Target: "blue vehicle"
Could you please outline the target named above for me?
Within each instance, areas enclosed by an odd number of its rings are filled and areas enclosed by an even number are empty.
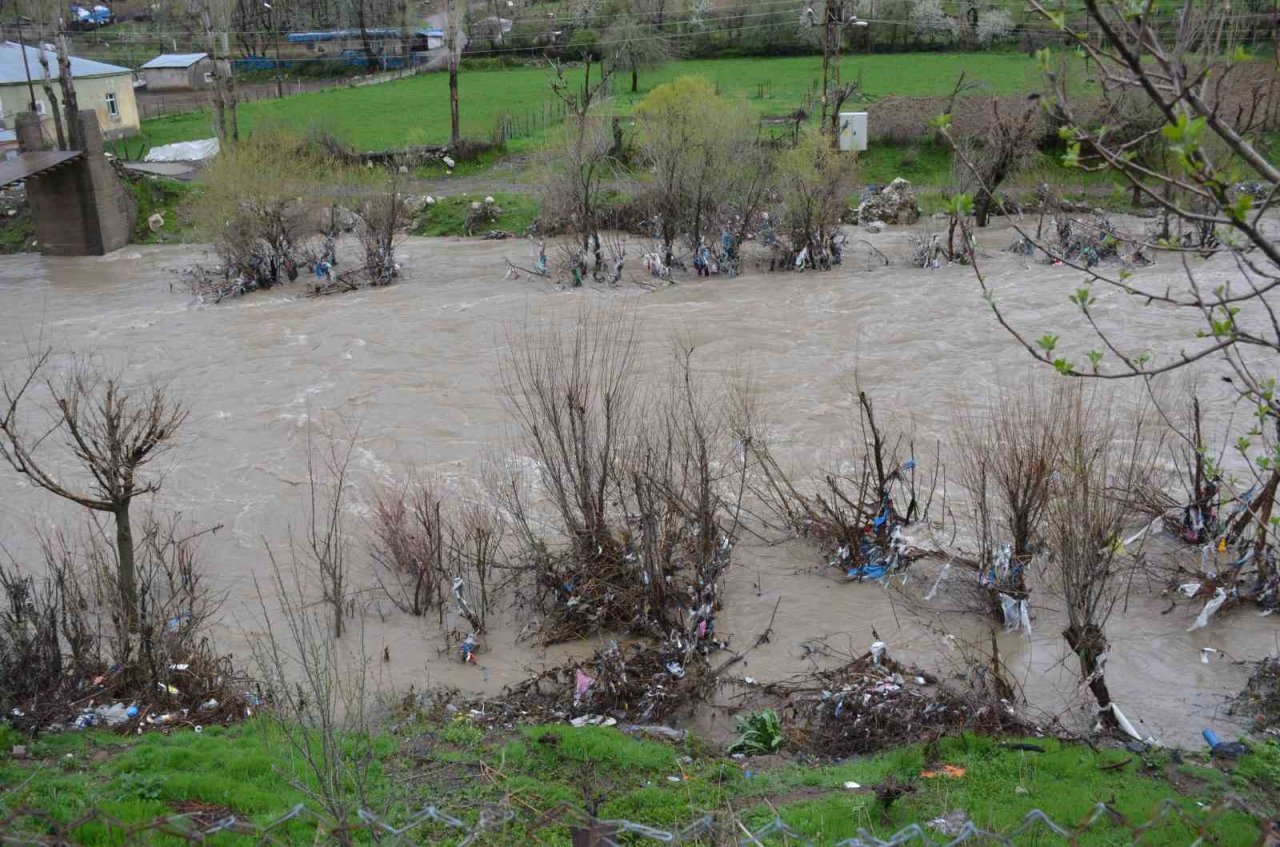
[[[81,5],[70,5],[69,10],[71,27],[78,29],[92,29],[110,25],[113,21],[113,15],[109,7],[102,5],[85,6]]]

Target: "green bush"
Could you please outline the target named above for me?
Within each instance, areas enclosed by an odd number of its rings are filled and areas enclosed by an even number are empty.
[[[731,754],[740,753],[747,755],[767,755],[778,751],[786,741],[779,715],[773,709],[763,709],[737,718],[735,725],[739,738],[727,749]]]

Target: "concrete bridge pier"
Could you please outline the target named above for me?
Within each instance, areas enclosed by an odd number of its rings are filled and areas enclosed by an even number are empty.
[[[78,155],[54,166],[34,172],[25,177],[27,200],[32,212],[37,243],[46,255],[104,255],[130,243],[137,210],[105,155],[102,135],[96,114],[93,110],[81,110],[77,116],[83,148]],[[19,162],[28,154],[44,150],[39,117],[30,111],[17,115],[16,129],[19,145]]]

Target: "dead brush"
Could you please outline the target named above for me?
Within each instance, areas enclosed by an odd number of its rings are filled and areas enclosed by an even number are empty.
[[[136,704],[139,712],[117,728],[124,731],[151,725],[212,724],[244,719],[248,682],[227,657],[215,653],[207,632],[222,599],[204,582],[197,542],[206,532],[186,532],[177,518],[161,518],[148,514],[140,522],[137,543],[137,608],[131,612],[123,607],[112,552],[96,524],[75,535],[59,533],[41,538],[45,577],[18,577],[12,569],[0,568],[5,608],[0,613],[0,662],[5,663],[0,681],[0,705],[22,712],[15,725],[34,733],[55,724],[68,725],[96,707],[116,702]]]
[[[848,564],[866,558],[864,541],[886,549],[890,544],[894,529],[923,519],[928,513],[932,495],[920,502],[925,481],[917,477],[914,446],[905,436],[887,434],[876,417],[873,402],[867,393],[859,390],[851,469],[831,468],[812,484],[799,483],[786,472],[773,454],[754,410],[746,403],[737,410],[735,427],[744,448],[755,463],[750,489],[787,529],[818,542]],[[932,492],[935,480],[929,480],[927,490]]]
[[[583,313],[569,330],[537,330],[514,340],[504,366],[506,394],[522,431],[524,447],[536,463],[541,502],[534,503],[531,481],[515,469],[504,474],[501,484],[503,505],[514,520],[535,605],[544,613],[543,641],[573,640],[600,631],[642,632],[660,637],[696,628],[695,617],[705,620],[715,606],[720,576],[728,563],[731,541],[726,519],[731,510],[721,485],[733,467],[722,403],[693,375],[691,347],[678,352],[667,386],[646,396],[637,377],[634,321],[628,315]],[[545,537],[547,527],[561,536],[559,544]]]

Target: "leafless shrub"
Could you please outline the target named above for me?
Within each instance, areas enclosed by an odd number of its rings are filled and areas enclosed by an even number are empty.
[[[836,554],[832,564],[839,564],[855,577],[862,568],[880,564],[891,570],[893,565],[905,563],[903,555],[906,551],[895,529],[918,521],[927,513],[929,504],[920,502],[921,487],[917,482],[914,446],[903,435],[889,435],[877,419],[869,394],[859,391],[850,467],[842,466],[825,471],[821,479],[812,484],[798,483],[785,471],[774,455],[750,404],[741,404],[735,413],[735,428],[755,463],[753,490],[786,528],[814,539]]]
[[[980,135],[966,135],[958,140],[944,129],[944,134],[951,143],[957,157],[956,178],[961,187],[971,188],[976,224],[985,228],[992,214],[1004,214],[1006,210],[997,198],[997,192],[1001,184],[1025,165],[1034,152],[1036,139],[1034,129],[1039,112],[1032,104],[1010,113],[1007,107],[1002,113],[1000,100],[993,98],[991,105],[992,119],[986,132]]]
[[[252,654],[269,707],[263,711],[288,753],[276,758],[296,788],[311,797],[337,822],[346,822],[366,804],[370,772],[376,752],[370,717],[372,686],[369,676],[370,658],[364,649],[363,632],[350,656],[342,654],[322,614],[313,606],[306,587],[310,577],[304,563],[307,555],[291,547],[289,560],[282,564],[268,547],[272,567],[270,588],[279,608],[271,608],[259,584],[258,595],[265,629],[252,643]],[[350,843],[349,836],[336,829],[340,843]]]
[[[1047,382],[1034,382],[1000,392],[980,415],[963,418],[958,425],[958,477],[968,495],[981,582],[996,595],[1004,594],[1018,601],[1027,599],[1026,572],[1040,537],[1053,486],[1052,478],[1057,466],[1063,420],[1069,409],[1070,392],[1061,381]]]
[[[1107,620],[1122,595],[1135,559],[1124,543],[1123,531],[1133,516],[1132,493],[1148,483],[1158,443],[1143,410],[1123,420],[1110,399],[1074,386],[1061,420],[1057,468],[1045,519],[1052,582],[1061,595],[1068,623],[1063,635],[1078,660],[1081,679],[1096,699],[1103,720],[1114,728],[1124,724],[1113,703],[1104,676],[1109,643],[1104,632]]]
[[[497,570],[504,565],[503,546],[507,525],[501,514],[487,504],[475,501],[464,504],[458,511],[456,528],[451,534],[450,549],[456,597],[460,612],[470,625],[473,633],[480,635],[487,631],[488,614],[497,595],[494,579]]]
[[[373,498],[372,532],[374,536],[371,552],[380,585],[391,601],[404,612],[421,617],[435,607],[443,619],[446,538],[441,515],[441,500],[433,483],[412,484],[405,490],[380,490]]]
[[[315,444],[312,429],[307,430],[307,460],[308,476],[306,509],[307,521],[303,555],[319,580],[324,604],[330,608],[333,636],[340,638],[345,630],[349,585],[348,539],[345,515],[348,474],[356,437],[354,432],[344,439],[328,436],[322,445]]]
[[[434,608],[442,625],[446,606],[446,585],[454,597],[460,613],[477,636],[485,632],[488,614],[496,597],[495,571],[503,565],[503,542],[507,527],[501,515],[482,501],[461,499],[461,505],[447,505],[437,482],[411,484],[406,490],[381,491],[374,497],[372,554],[382,589],[400,610],[420,617]]]
[[[718,490],[727,466],[719,453],[729,446],[716,399],[703,392],[691,370],[691,349],[679,354],[669,390],[646,401],[637,379],[634,323],[626,313],[583,313],[571,330],[532,330],[513,342],[504,367],[506,393],[520,426],[552,514],[539,516],[526,482],[517,471],[505,474],[501,497],[523,543],[525,567],[535,578],[538,606],[552,618],[542,634],[547,641],[568,640],[601,629],[630,629],[662,635],[699,628],[693,619],[702,615],[704,635],[718,575],[727,563],[731,540],[721,528],[726,506]],[[547,524],[565,539],[563,548],[540,531]],[[648,409],[645,427],[640,427],[640,409]]]
[[[242,680],[227,657],[217,655],[207,637],[208,627],[220,606],[220,599],[203,580],[197,541],[205,532],[184,532],[178,519],[146,515],[140,525],[137,565],[138,606],[133,611],[123,605],[112,550],[96,523],[75,536],[60,532],[40,538],[46,572],[42,577],[18,576],[13,568],[0,568],[0,585],[5,589],[5,611],[0,617],[0,661],[7,665],[0,681],[0,699],[21,705],[26,728],[36,732],[51,724],[97,720],[80,712],[87,702],[133,702],[151,716],[186,709],[191,719],[206,723],[243,718]]]
[[[395,243],[413,218],[401,192],[397,179],[393,176],[387,182],[385,189],[359,203],[354,212],[357,221],[356,234],[362,248],[365,262],[363,270],[369,284],[375,286],[389,285],[399,273],[399,267],[395,259]]]

